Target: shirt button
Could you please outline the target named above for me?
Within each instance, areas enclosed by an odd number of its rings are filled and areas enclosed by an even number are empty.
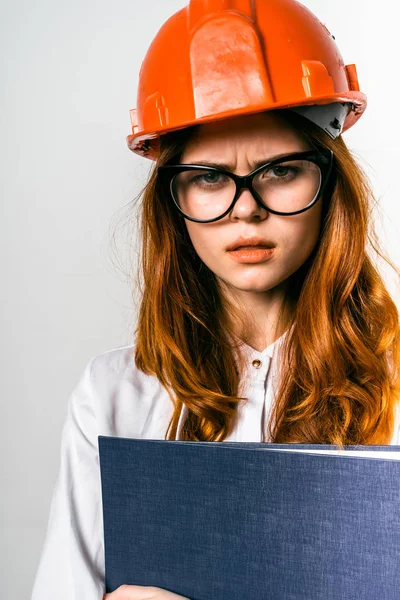
[[[256,368],[258,369],[260,368],[262,364],[260,360],[258,359],[256,359],[252,361],[252,365]]]

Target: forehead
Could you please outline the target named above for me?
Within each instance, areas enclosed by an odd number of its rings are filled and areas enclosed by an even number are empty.
[[[303,137],[298,129],[286,122],[282,116],[278,115],[273,111],[246,115],[241,115],[197,126],[182,155],[183,160],[203,157],[208,159],[226,157],[240,153],[244,153],[249,156],[257,156],[278,153],[282,151],[294,152],[311,149],[309,145]]]

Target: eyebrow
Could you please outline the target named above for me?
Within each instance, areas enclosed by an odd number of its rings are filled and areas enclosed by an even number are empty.
[[[251,163],[250,168],[254,170],[263,165],[276,159],[282,158],[290,155],[300,153],[306,152],[309,150],[296,150],[298,151],[285,152],[273,155]],[[201,159],[196,162],[186,162],[181,164],[192,165],[201,165],[213,167],[225,170],[230,171],[232,170],[232,166],[226,163],[204,160]]]

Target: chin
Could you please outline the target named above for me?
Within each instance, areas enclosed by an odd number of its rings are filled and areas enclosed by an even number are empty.
[[[251,277],[243,278],[245,277],[237,277],[230,279],[224,279],[225,283],[229,286],[238,290],[250,292],[265,292],[274,288],[286,278],[279,279],[268,277],[263,277],[259,273],[258,275],[254,273]]]

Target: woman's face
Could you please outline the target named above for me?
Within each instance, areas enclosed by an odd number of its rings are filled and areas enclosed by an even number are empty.
[[[303,264],[313,250],[320,232],[322,202],[320,198],[312,208],[300,214],[289,216],[276,215],[259,206],[249,190],[244,189],[231,212],[220,220],[209,223],[198,223],[185,219],[186,227],[197,254],[213,273],[229,288],[246,292],[266,292],[281,284]],[[267,162],[272,155],[312,150],[311,146],[300,136],[294,128],[272,112],[233,117],[222,121],[200,125],[183,152],[179,163],[202,164],[206,162],[225,163],[229,171],[239,175],[246,175],[255,169],[254,164],[262,160]],[[226,249],[240,236],[249,237],[258,236],[273,243],[275,247],[270,257],[264,262],[237,262]]]

